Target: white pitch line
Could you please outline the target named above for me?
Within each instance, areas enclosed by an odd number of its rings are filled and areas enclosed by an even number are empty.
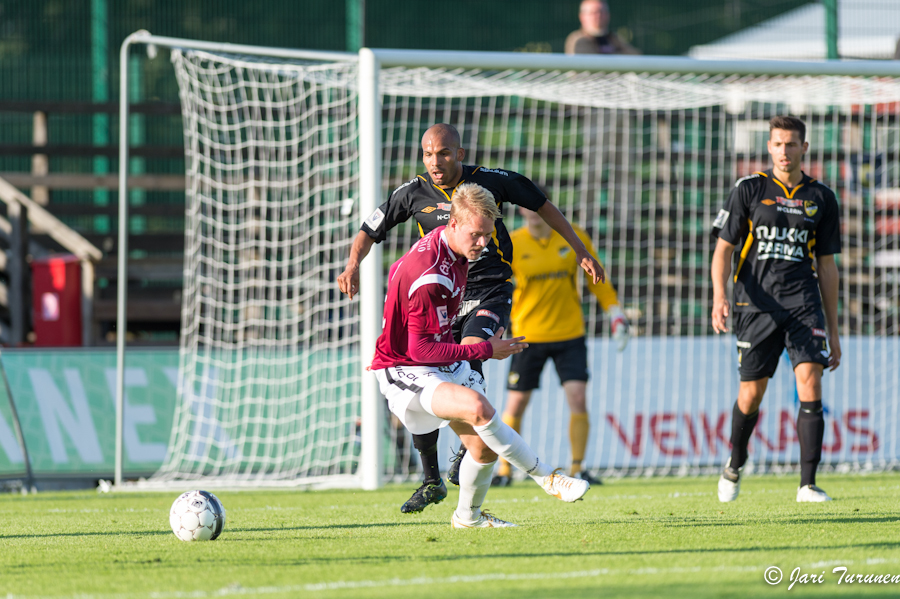
[[[647,568],[618,570],[605,568],[566,572],[527,573],[519,574],[496,573],[438,578],[422,577],[406,579],[397,578],[381,580],[345,581],[331,581],[301,585],[254,587],[247,588],[236,585],[210,591],[182,591],[108,594],[86,594],[56,595],[48,596],[7,594],[3,599],[199,599],[233,596],[246,596],[359,589],[424,586],[495,581],[505,581],[596,578],[603,576],[655,577],[672,574],[725,573],[759,572],[761,578],[764,571],[770,564],[759,566],[738,566]],[[857,565],[853,560],[839,560],[802,565],[802,569],[814,569],[833,564],[848,566]],[[900,558],[888,559],[870,558],[859,563],[865,565],[900,564]]]

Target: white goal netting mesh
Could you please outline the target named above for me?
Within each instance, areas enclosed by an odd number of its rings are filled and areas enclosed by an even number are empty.
[[[633,339],[622,354],[610,343],[607,322],[592,297],[585,300],[591,376],[587,396],[592,428],[585,465],[606,475],[616,472],[693,472],[721,465],[727,457],[731,409],[739,386],[734,336],[713,336],[710,324],[711,222],[738,177],[767,168],[768,118],[789,112],[806,120],[810,145],[803,170],[834,188],[841,205],[844,250],[838,260],[841,277],[839,314],[844,365],[825,376],[826,430],[824,464],[854,469],[889,468],[900,462],[900,345],[898,341],[900,250],[900,81],[889,78],[743,76],[388,68],[381,72],[384,195],[422,170],[419,138],[432,123],[447,122],[460,128],[469,163],[519,171],[536,181],[567,216],[590,233],[632,325]],[[363,219],[357,200],[356,65],[277,62],[193,52],[174,52],[184,109],[189,191],[181,370],[182,391],[163,477],[198,477],[296,482],[355,474],[359,409],[358,303],[339,298],[334,280],[344,267],[350,243]],[[749,468],[786,471],[799,461],[795,424],[797,403],[789,362],[784,358],[769,388],[751,451]],[[547,367],[524,421],[523,435],[546,460],[564,466],[569,460],[568,410],[552,365]],[[387,477],[417,476],[418,460],[407,434],[388,419],[383,424]],[[417,231],[409,222],[388,236],[382,266],[387,267],[413,243]],[[486,363],[489,398],[500,409],[504,403],[507,362]],[[523,223],[512,207],[505,207],[510,231]],[[444,457],[456,439],[444,432],[439,448]],[[380,301],[381,292],[361,295],[359,301]]]
[[[224,60],[199,52],[188,55],[173,52],[183,109],[187,170],[187,207],[179,398],[167,459],[157,478],[215,478],[231,482],[317,480],[351,475],[359,449],[355,442],[358,417],[358,317],[356,307],[338,300],[333,281],[346,254],[346,237],[358,218],[346,209],[355,194],[357,161],[354,67],[346,64],[306,65],[250,64],[239,59]]]

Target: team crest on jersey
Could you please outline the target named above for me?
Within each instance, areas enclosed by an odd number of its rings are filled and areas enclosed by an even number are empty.
[[[436,309],[439,325],[442,327],[447,326],[450,322],[450,320],[447,306],[437,306]]]
[[[812,217],[817,213],[818,209],[817,205],[814,201],[808,200],[803,203],[803,206],[807,216]]]
[[[440,210],[449,211],[451,208],[451,204],[445,203],[438,203],[437,205],[437,209]]]
[[[559,249],[559,256],[564,258],[569,252],[571,248],[569,247],[564,247]]]

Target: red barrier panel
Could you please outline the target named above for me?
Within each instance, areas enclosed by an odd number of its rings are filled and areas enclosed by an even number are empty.
[[[80,262],[77,257],[70,255],[62,255],[46,258],[36,259],[31,263],[32,275],[32,297],[34,330],[36,337],[34,345],[45,347],[78,346],[82,345],[81,276]]]

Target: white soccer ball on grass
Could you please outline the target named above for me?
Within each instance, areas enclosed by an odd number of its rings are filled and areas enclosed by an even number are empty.
[[[226,515],[225,510],[218,498],[211,493],[201,490],[187,491],[179,496],[172,505],[170,512],[170,525],[176,537],[183,541],[203,541],[216,539],[221,533],[225,524]]]

